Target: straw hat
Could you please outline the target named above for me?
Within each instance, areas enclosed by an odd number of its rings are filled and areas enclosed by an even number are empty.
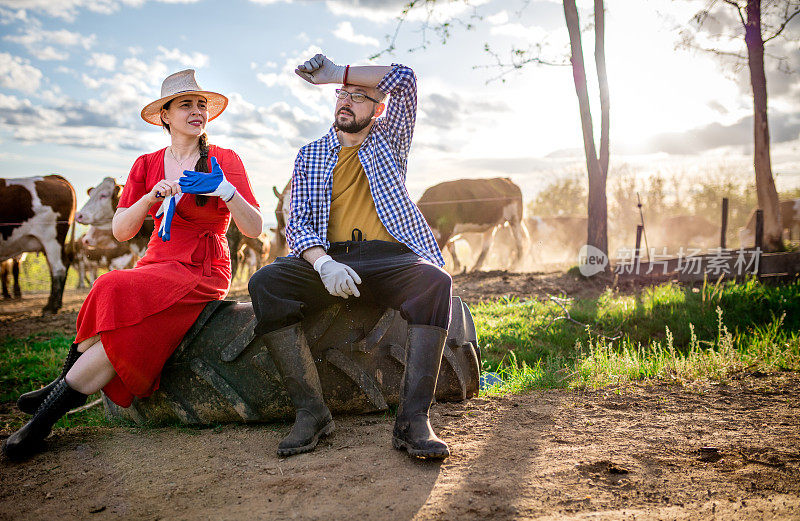
[[[170,75],[163,81],[161,89],[161,98],[149,104],[142,109],[141,116],[145,121],[154,125],[161,126],[160,111],[167,102],[182,95],[195,94],[205,97],[207,101],[208,121],[212,120],[221,114],[228,104],[228,98],[218,93],[203,90],[197,83],[194,69],[188,69]]]

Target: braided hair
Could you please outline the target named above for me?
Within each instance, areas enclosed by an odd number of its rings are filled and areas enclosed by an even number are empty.
[[[209,173],[208,160],[209,146],[207,133],[204,133],[199,136],[199,146],[200,156],[194,168],[195,171],[200,172]],[[198,207],[202,207],[207,203],[209,196],[201,195],[195,195],[195,202]],[[170,126],[161,117],[162,127],[170,134]],[[168,110],[172,100],[170,100],[161,108]]]
[[[209,148],[207,135],[205,132],[199,136],[199,146],[200,156],[194,168],[195,171],[208,173],[210,171],[208,167],[208,156]],[[209,196],[203,195],[195,195],[195,202],[198,207],[202,207],[207,203]]]

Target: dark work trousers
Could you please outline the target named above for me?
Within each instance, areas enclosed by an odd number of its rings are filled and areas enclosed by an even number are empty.
[[[394,308],[412,325],[431,325],[448,329],[451,307],[452,279],[446,271],[418,256],[403,244],[374,240],[370,241],[349,241],[332,243],[327,252],[334,260],[350,266],[361,278],[362,283],[357,285],[361,297],[382,306]],[[268,333],[301,321],[307,315],[344,300],[327,292],[319,275],[305,259],[292,257],[279,257],[272,263],[263,267],[252,276],[248,285],[257,322],[256,335]]]

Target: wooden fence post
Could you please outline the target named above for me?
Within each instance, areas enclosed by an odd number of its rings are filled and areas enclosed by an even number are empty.
[[[729,198],[722,198],[722,214],[721,227],[720,248],[725,249],[726,247],[726,239],[728,219]]]
[[[639,224],[641,225],[637,225],[636,235],[636,239],[634,257],[634,266],[638,269],[640,255],[640,251],[641,241],[643,229],[643,225]]]
[[[755,243],[754,247],[760,250],[763,246],[763,210],[757,208],[755,216],[756,217],[755,224]]]

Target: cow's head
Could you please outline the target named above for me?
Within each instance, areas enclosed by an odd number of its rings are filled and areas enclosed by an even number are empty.
[[[80,239],[83,245],[88,248],[111,249],[115,247],[118,243],[110,230],[101,229],[90,225],[86,233]]]
[[[100,184],[88,190],[89,199],[80,210],[76,213],[76,219],[80,224],[95,225],[101,225],[110,223],[117,208],[122,187],[111,177],[106,177]]]

